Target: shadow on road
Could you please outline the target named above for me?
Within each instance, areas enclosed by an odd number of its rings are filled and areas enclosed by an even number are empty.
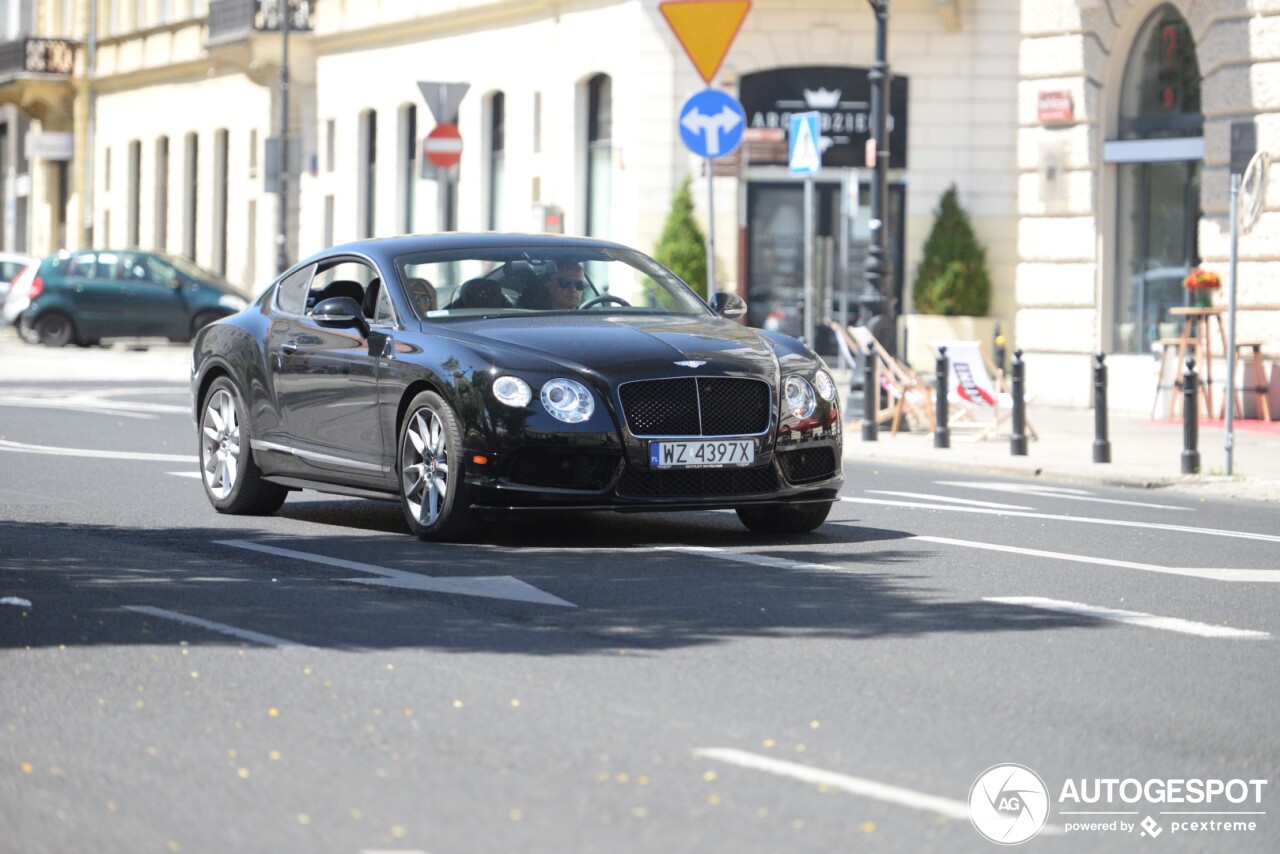
[[[0,596],[30,600],[32,607],[0,606],[0,649],[49,646],[159,644],[241,645],[245,640],[124,609],[130,605],[158,608],[314,647],[355,650],[412,647],[438,651],[554,655],[658,651],[741,638],[806,637],[856,640],[952,633],[1023,632],[1103,624],[1084,618],[976,601],[951,601],[922,580],[923,562],[936,554],[918,544],[898,548],[910,532],[839,525],[802,537],[768,538],[745,536],[732,514],[646,516],[643,525],[627,515],[589,514],[554,523],[536,519],[505,524],[482,544],[435,546],[406,535],[396,505],[319,501],[287,505],[285,516],[344,526],[331,536],[283,536],[249,528],[137,528],[0,522]],[[343,579],[376,577],[352,569],[230,547],[217,540],[237,540],[440,578],[511,576],[577,605],[573,608],[355,584]],[[754,554],[793,562],[770,566],[726,560],[724,555],[745,547]],[[656,543],[716,549],[718,556],[655,547]]]

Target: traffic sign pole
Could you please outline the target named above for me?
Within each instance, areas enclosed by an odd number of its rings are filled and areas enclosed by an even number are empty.
[[[711,158],[704,158],[704,165],[707,177],[708,195],[708,231],[707,254],[707,299],[710,300],[715,295],[715,227],[714,204],[714,176]]]

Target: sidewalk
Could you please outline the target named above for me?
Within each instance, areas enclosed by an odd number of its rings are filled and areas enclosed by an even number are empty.
[[[1057,482],[1187,490],[1203,495],[1280,502],[1280,423],[1237,419],[1234,423],[1233,478],[1225,477],[1224,422],[1202,420],[1199,425],[1200,475],[1181,475],[1183,428],[1181,420],[1155,421],[1144,415],[1112,412],[1108,421],[1112,463],[1093,464],[1094,410],[1036,406],[1028,407],[1028,417],[1039,433],[1039,441],[1028,438],[1026,457],[1011,456],[1008,433],[979,443],[972,428],[952,428],[950,449],[935,449],[933,433],[900,431],[897,438],[882,424],[876,442],[862,442],[860,418],[846,420],[844,453],[846,460],[870,460],[976,472],[1039,477]]]

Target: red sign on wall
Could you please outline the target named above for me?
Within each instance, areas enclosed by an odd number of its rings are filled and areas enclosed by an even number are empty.
[[[1073,96],[1070,91],[1041,91],[1038,98],[1038,120],[1042,122],[1057,122],[1072,121],[1074,117],[1074,107]]]

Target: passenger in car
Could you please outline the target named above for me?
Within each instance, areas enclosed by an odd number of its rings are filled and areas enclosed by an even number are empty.
[[[413,277],[406,280],[406,290],[420,316],[424,316],[437,308],[437,294],[435,289],[429,281],[423,278]]]

